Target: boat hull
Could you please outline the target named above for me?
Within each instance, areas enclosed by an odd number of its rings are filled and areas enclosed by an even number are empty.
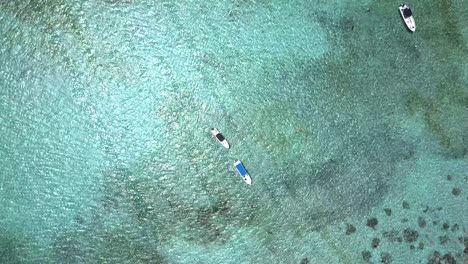
[[[228,142],[221,133],[218,129],[214,128],[212,128],[211,131],[211,133],[220,144],[224,147],[229,149],[230,148],[230,144]],[[222,140],[219,139],[220,135],[222,139]]]
[[[405,18],[404,14],[403,12],[406,7],[407,9],[407,6],[405,5],[399,7],[400,14],[402,18],[405,23],[406,27],[412,32],[415,32],[416,28],[416,26],[414,18],[412,15],[408,17]]]
[[[242,161],[237,160],[234,164],[235,167],[237,171],[241,177],[244,181],[246,183],[249,185],[253,184],[252,183],[252,180],[250,176],[241,162]]]

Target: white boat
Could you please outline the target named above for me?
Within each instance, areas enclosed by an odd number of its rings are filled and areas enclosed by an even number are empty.
[[[250,185],[252,182],[250,175],[248,173],[242,163],[238,160],[237,160],[234,164],[237,171],[245,182]]]
[[[410,31],[415,32],[416,28],[416,26],[414,18],[412,15],[412,11],[411,11],[410,7],[405,4],[401,4],[399,7],[399,10],[402,17],[407,27]]]
[[[230,146],[226,139],[225,138],[218,129],[214,128],[211,128],[211,132],[213,136],[217,139],[218,142],[226,148],[230,148]]]

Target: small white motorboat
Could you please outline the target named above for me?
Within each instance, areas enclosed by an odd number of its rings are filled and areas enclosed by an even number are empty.
[[[412,15],[412,11],[411,11],[410,7],[403,3],[399,6],[399,10],[402,17],[407,27],[410,31],[415,32],[416,28],[416,26],[414,18]]]
[[[226,148],[230,148],[230,146],[226,139],[225,138],[218,129],[214,128],[211,128],[211,132],[213,136],[217,139],[218,142]]]
[[[246,170],[244,166],[241,162],[242,161],[237,160],[234,164],[237,171],[245,182],[250,185],[251,183],[252,185],[252,181],[250,176]]]

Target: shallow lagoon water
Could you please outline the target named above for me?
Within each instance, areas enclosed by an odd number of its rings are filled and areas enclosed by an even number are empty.
[[[453,258],[459,263],[466,255],[466,183],[468,175],[468,55],[467,38],[468,4],[461,1],[431,1],[411,3],[418,28],[414,35],[406,31],[398,13],[399,2],[320,1],[318,5],[300,1],[214,1],[205,3],[164,1],[155,4],[144,1],[31,1],[0,3],[0,133],[0,232],[0,263],[373,263],[422,263]],[[234,171],[233,161],[241,159],[252,176],[254,185],[248,187]],[[228,151],[211,139],[209,127],[218,127],[233,145]]]

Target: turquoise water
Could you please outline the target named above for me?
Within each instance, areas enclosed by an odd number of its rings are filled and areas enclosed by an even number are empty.
[[[140,1],[134,0],[64,1],[31,0],[0,2],[0,263],[394,263],[438,263],[443,259],[463,263],[466,253],[468,154],[468,1],[437,0],[410,3],[418,26],[414,35],[406,30],[399,16],[396,1],[232,1]],[[254,180],[250,187],[234,171],[233,161],[241,159]],[[209,128],[218,127],[233,146],[228,151],[211,138]]]

